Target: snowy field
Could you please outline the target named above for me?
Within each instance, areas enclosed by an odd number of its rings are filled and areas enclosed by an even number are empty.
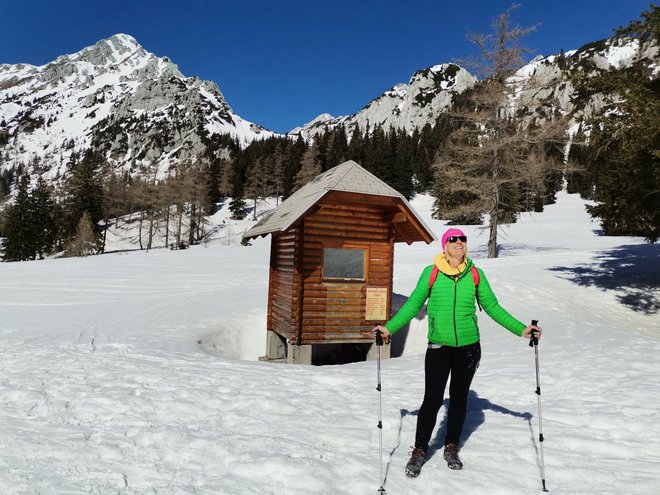
[[[322,367],[269,364],[256,360],[264,351],[270,238],[257,239],[251,247],[228,245],[219,234],[210,243],[182,251],[120,252],[82,259],[58,259],[0,265],[0,494],[287,494],[376,494],[380,485],[378,411],[375,361]],[[538,319],[544,331],[540,352],[546,482],[551,494],[660,494],[660,245],[646,245],[640,238],[602,237],[577,196],[563,194],[541,214],[527,214],[501,234],[502,252],[499,259],[486,260],[487,232],[466,226],[472,257],[485,271],[501,303],[522,321]],[[402,357],[382,361],[383,455],[386,494],[533,494],[541,491],[534,350],[481,313],[483,358],[474,382],[462,446],[463,471],[448,470],[441,456],[444,407],[429,459],[418,479],[404,476],[423,392],[423,361],[426,321],[413,320],[406,339],[394,343],[403,349]],[[424,265],[430,264],[439,245],[396,246],[394,290],[398,301],[410,293]],[[444,223],[430,219],[431,199],[421,196],[412,203],[438,235],[445,229]],[[117,240],[115,249],[127,247]]]

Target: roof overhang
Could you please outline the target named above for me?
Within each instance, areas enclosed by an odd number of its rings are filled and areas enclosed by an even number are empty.
[[[403,195],[353,161],[349,160],[321,174],[297,191],[244,234],[243,239],[249,239],[287,231],[302,220],[320,203],[332,202],[342,204],[369,205],[379,205],[384,207],[393,227],[396,242],[405,242],[409,244],[419,241],[430,243],[436,239],[431,230],[414,210]]]

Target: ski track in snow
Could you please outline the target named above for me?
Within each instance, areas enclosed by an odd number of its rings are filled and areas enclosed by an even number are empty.
[[[248,248],[215,244],[188,250],[118,253],[90,258],[0,264],[0,494],[377,494],[379,479],[376,373],[375,362],[319,367],[277,365],[256,361],[264,349],[269,241],[263,240]],[[621,304],[621,290],[576,284],[567,268],[594,265],[602,254],[623,245],[641,245],[641,239],[598,237],[576,197],[564,194],[545,213],[528,215],[506,229],[502,258],[485,260],[485,235],[475,227],[465,227],[476,263],[484,270],[503,306],[521,319],[537,318],[544,329],[540,352],[546,485],[553,494],[660,494],[660,437],[656,422],[659,405],[660,317]],[[483,351],[481,366],[473,382],[462,447],[463,471],[448,471],[440,451],[445,409],[440,410],[438,435],[434,437],[429,459],[419,478],[409,479],[402,473],[414,438],[417,411],[422,401],[425,319],[411,322],[402,357],[382,361],[383,455],[387,494],[483,493],[488,494],[537,493],[541,487],[539,429],[533,350],[479,312]],[[425,264],[430,263],[438,245],[396,247],[394,293],[407,296]],[[436,233],[444,231],[444,223],[428,218],[430,200],[422,195],[412,202]],[[657,287],[650,290],[650,297],[660,299]]]

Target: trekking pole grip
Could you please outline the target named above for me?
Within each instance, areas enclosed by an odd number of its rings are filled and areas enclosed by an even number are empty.
[[[382,346],[383,344],[383,337],[380,331],[377,331],[376,334],[375,339],[376,337],[376,345],[378,346]]]
[[[532,347],[536,345],[538,345],[538,341],[537,332],[533,331],[532,330],[529,346]],[[532,320],[531,323],[533,325],[538,325],[538,320]]]

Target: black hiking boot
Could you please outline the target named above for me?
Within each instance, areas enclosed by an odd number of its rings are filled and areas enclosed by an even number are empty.
[[[420,474],[422,466],[426,460],[426,453],[423,449],[419,448],[414,448],[411,454],[411,458],[407,464],[405,470],[406,475],[410,477],[416,477]]]
[[[445,445],[444,454],[444,458],[446,461],[449,468],[455,470],[460,470],[463,468],[463,464],[458,455],[459,449],[458,445],[453,443]]]

